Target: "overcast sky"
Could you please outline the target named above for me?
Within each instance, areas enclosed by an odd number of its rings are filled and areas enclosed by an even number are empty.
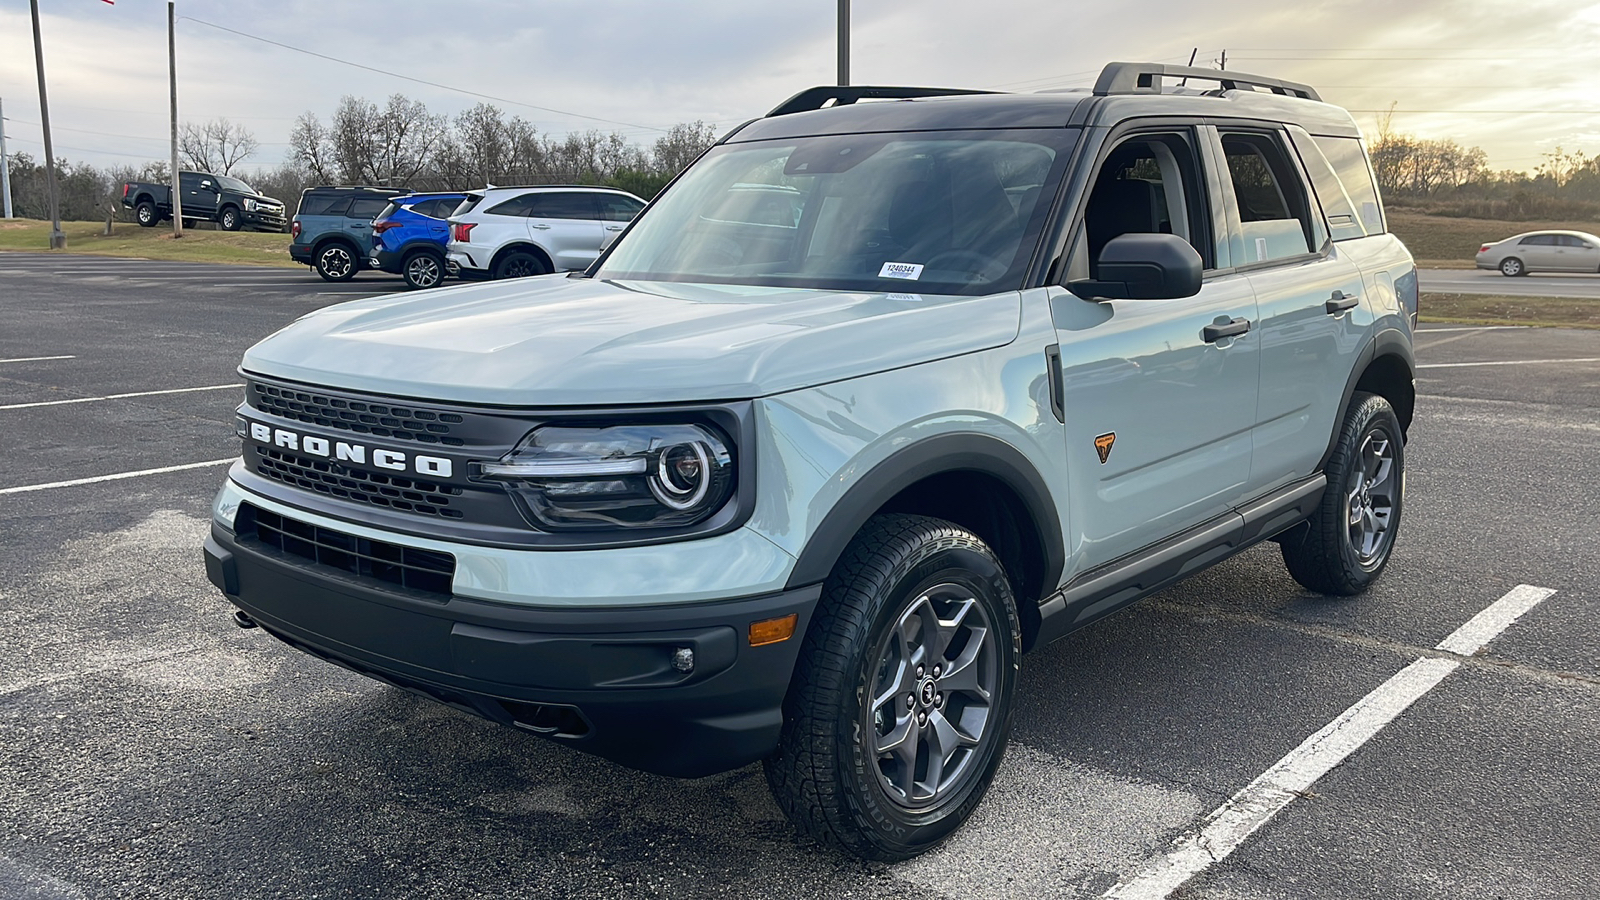
[[[187,122],[226,116],[251,128],[262,145],[251,165],[281,162],[294,117],[309,109],[325,119],[343,93],[376,100],[398,91],[452,115],[480,98],[386,76],[223,31],[204,23],[454,88],[505,98],[500,106],[553,134],[599,127],[647,144],[673,123],[699,119],[725,128],[762,113],[801,88],[834,80],[835,0],[459,0],[449,3],[408,0],[178,0],[179,115]],[[1398,102],[1398,129],[1483,147],[1495,168],[1532,169],[1554,146],[1600,154],[1600,3],[1588,0],[1332,0],[1326,2],[1149,0],[1137,3],[1068,3],[1061,0],[854,0],[852,78],[855,83],[921,84],[1018,90],[1088,86],[1102,64],[1114,58],[1182,62],[1198,46],[1200,65],[1212,65],[1227,47],[1229,68],[1309,82],[1328,100],[1349,107],[1370,134],[1376,111]],[[167,156],[166,3],[155,0],[41,0],[45,56],[57,156],[103,164]],[[9,149],[43,155],[27,0],[0,0],[0,98],[4,103]]]

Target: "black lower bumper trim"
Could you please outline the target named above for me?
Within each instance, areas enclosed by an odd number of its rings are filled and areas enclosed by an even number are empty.
[[[205,548],[208,575],[235,606],[284,642],[339,665],[501,723],[553,738],[633,768],[665,775],[697,777],[737,768],[769,755],[782,727],[782,705],[807,624],[820,594],[820,585],[747,599],[647,607],[526,608],[453,596],[443,603],[411,597],[305,561],[215,525]],[[753,648],[745,638],[751,623],[791,614],[799,616],[793,639]],[[685,672],[684,649],[693,656]]]

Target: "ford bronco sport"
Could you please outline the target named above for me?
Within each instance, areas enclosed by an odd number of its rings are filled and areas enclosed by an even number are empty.
[[[1414,261],[1386,225],[1356,124],[1306,86],[1236,73],[1117,62],[1091,91],[1014,95],[917,88],[828,87],[809,90],[729,134],[686,171],[585,272],[348,302],[311,313],[247,351],[237,427],[244,449],[216,500],[207,569],[245,627],[257,625],[303,651],[473,713],[644,770],[691,778],[762,761],[778,803],[804,832],[866,858],[908,858],[951,834],[980,801],[1000,762],[1015,708],[1022,655],[1261,541],[1276,540],[1292,576],[1316,593],[1356,595],[1385,570],[1401,522],[1405,433],[1414,407],[1412,335],[1418,299]]]

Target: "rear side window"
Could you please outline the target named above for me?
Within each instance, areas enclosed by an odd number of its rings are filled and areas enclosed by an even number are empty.
[[[564,219],[583,219],[592,220],[600,217],[591,194],[572,192],[562,192],[531,195],[532,208],[528,215],[537,218]]]
[[[1349,194],[1334,168],[1310,135],[1295,127],[1290,127],[1290,134],[1321,205],[1334,242],[1366,237],[1368,232],[1362,223],[1356,202]]]
[[[302,199],[298,214],[302,216],[342,216],[351,199],[348,195],[330,194],[309,194]]]
[[[606,194],[593,195],[600,208],[600,218],[607,221],[622,222],[630,221],[643,208],[643,204],[631,198],[618,195]]]
[[[399,208],[395,203],[388,203],[377,216],[378,219],[386,219],[396,212]]]
[[[529,215],[537,195],[531,194],[527,194],[505,201],[490,208],[486,211],[488,214],[505,216],[525,216]],[[458,210],[457,215],[462,214],[463,210]]]
[[[1555,246],[1557,242],[1554,235],[1533,235],[1520,240],[1519,245],[1530,246]]]
[[[427,201],[416,205],[413,210],[419,213],[430,217],[443,219],[450,215],[460,202],[459,198],[438,198],[431,201]]]
[[[386,197],[358,197],[351,201],[350,207],[346,215],[351,218],[366,219],[373,219],[390,205]]]
[[[1379,234],[1387,231],[1380,198],[1366,154],[1358,138],[1316,136],[1314,141],[1332,167],[1350,200],[1366,234]]]
[[[1303,182],[1276,138],[1268,134],[1223,132],[1221,141],[1234,192],[1243,240],[1243,259],[1234,262],[1246,264],[1285,259],[1313,252],[1312,235],[1321,229],[1313,227]]]

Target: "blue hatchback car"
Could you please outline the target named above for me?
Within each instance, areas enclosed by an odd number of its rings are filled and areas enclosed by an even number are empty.
[[[368,263],[374,268],[401,275],[409,289],[436,287],[445,277],[445,250],[449,240],[449,227],[446,219],[466,196],[462,192],[408,194],[391,198],[390,204],[373,222],[373,251]]]

